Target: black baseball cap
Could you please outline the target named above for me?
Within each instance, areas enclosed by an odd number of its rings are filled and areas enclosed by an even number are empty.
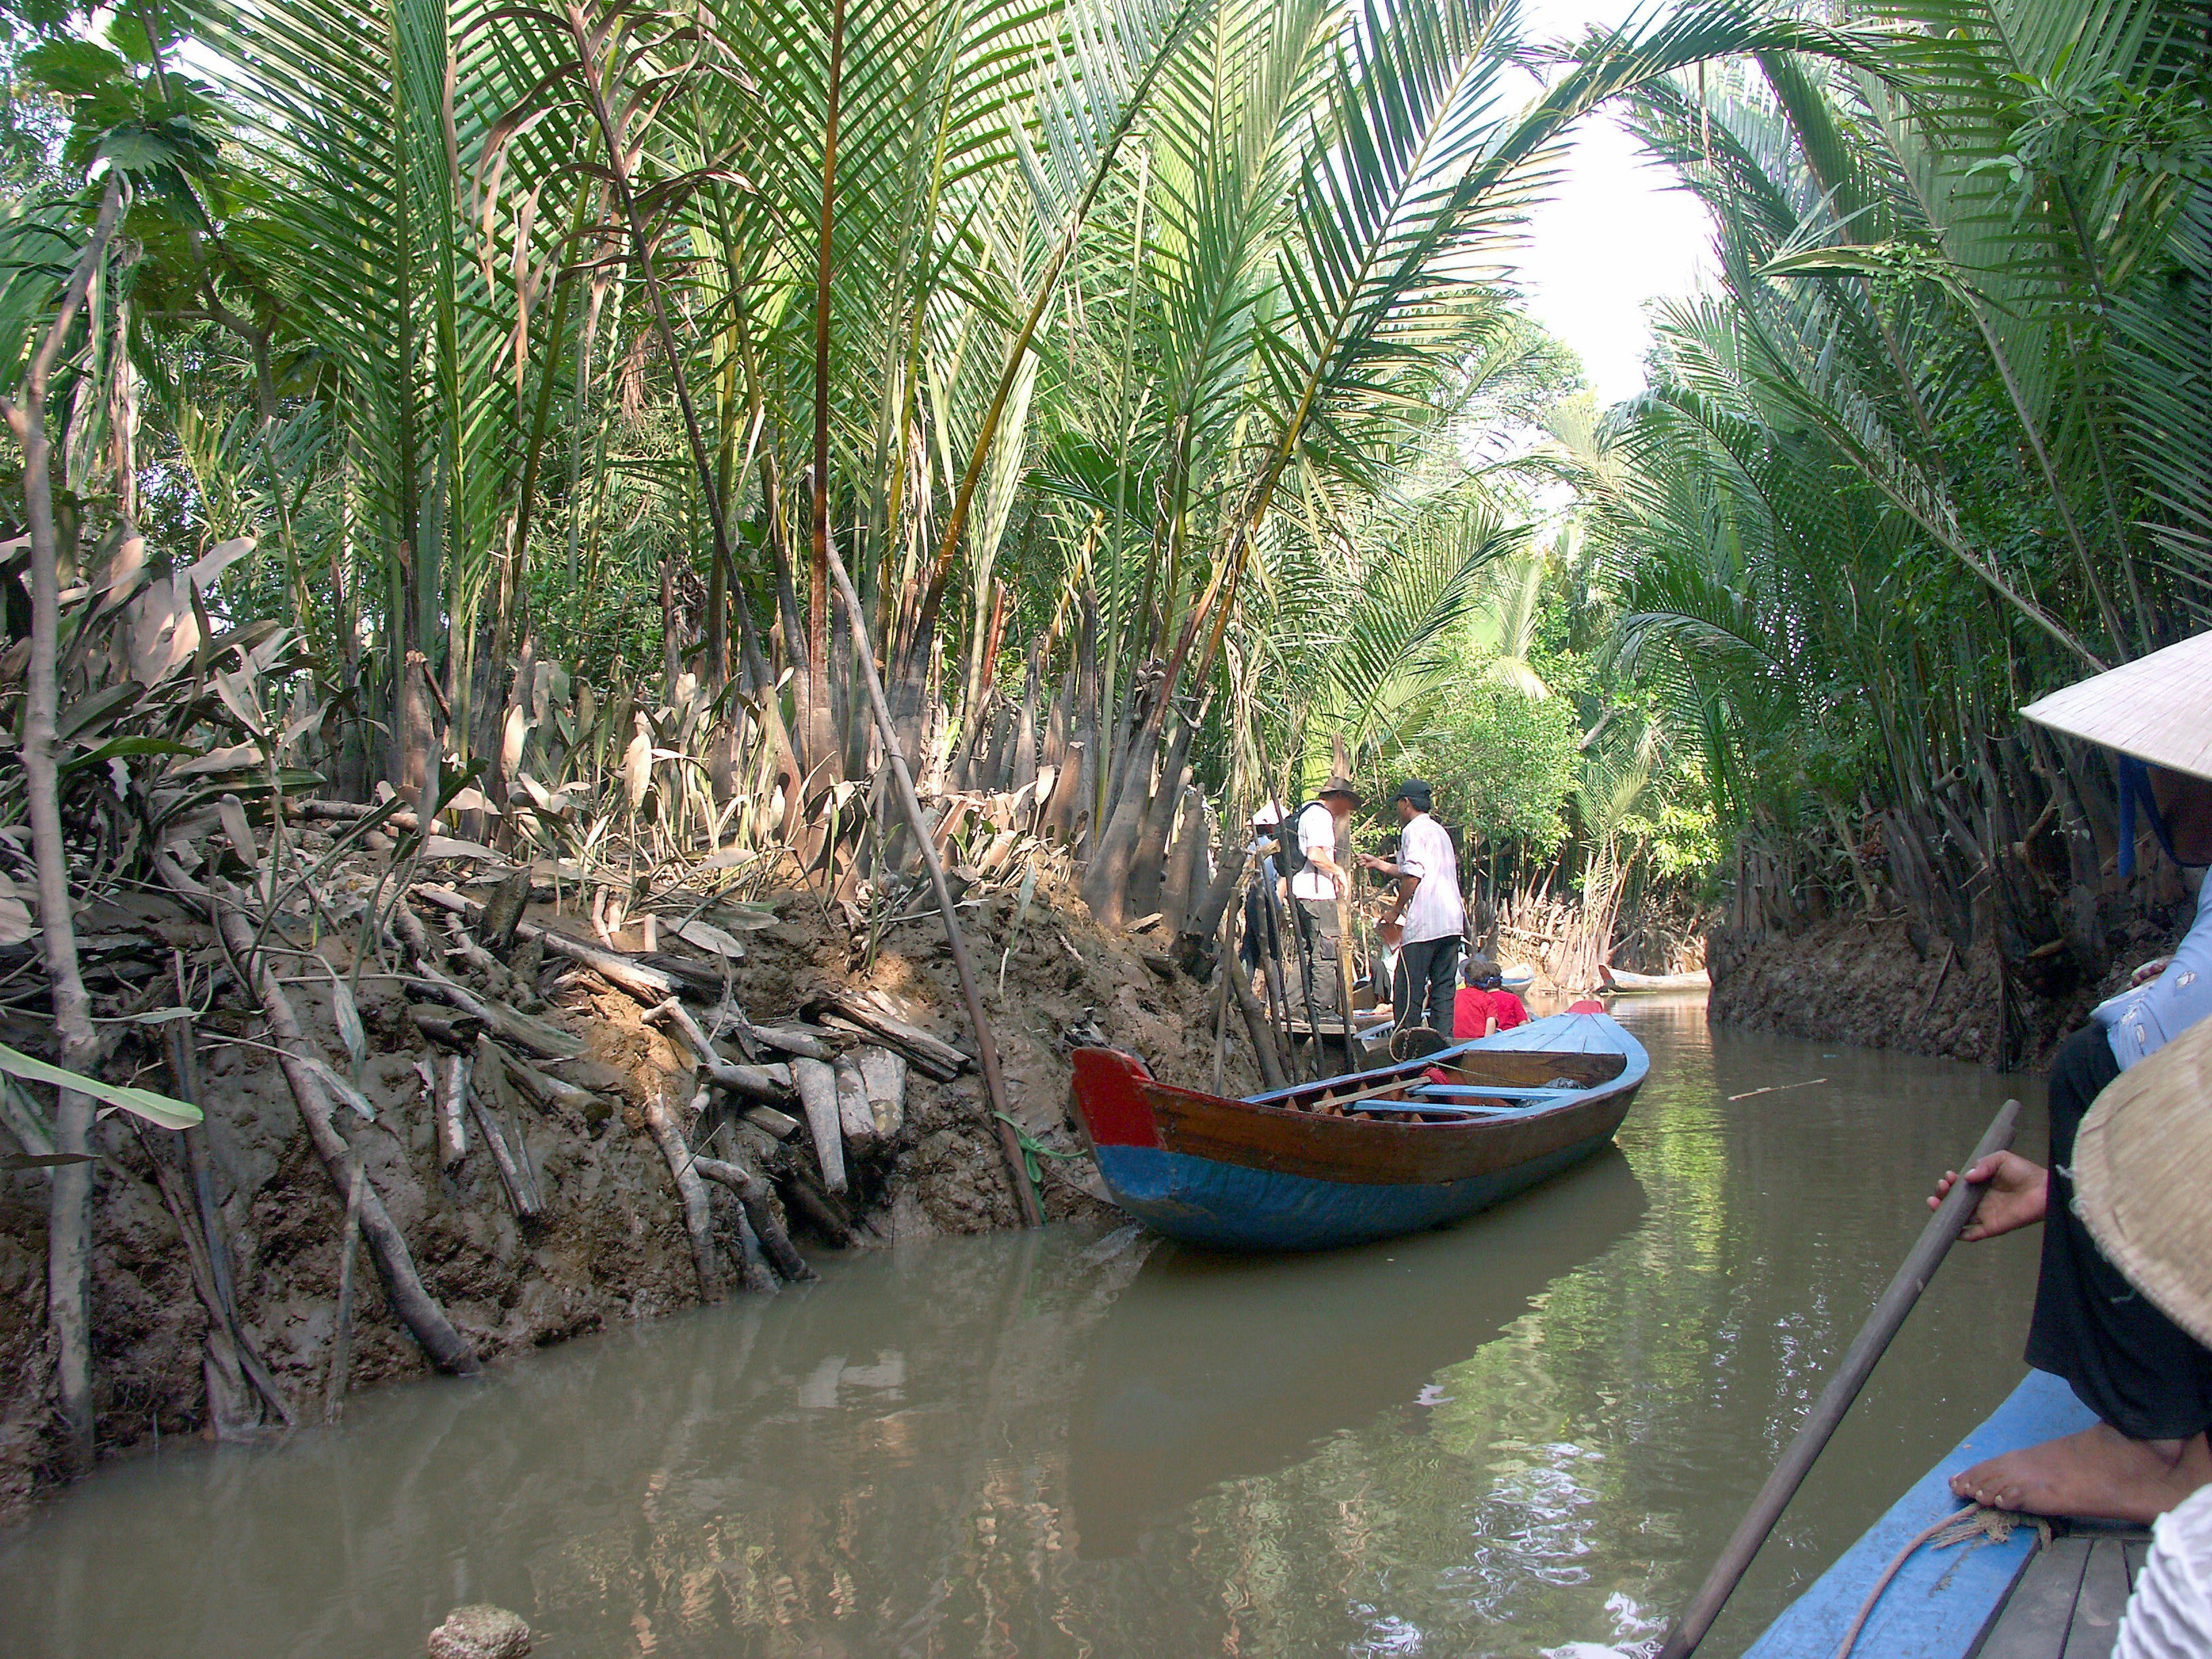
[[[1392,803],[1401,799],[1409,800],[1419,811],[1428,811],[1432,805],[1432,793],[1431,787],[1426,781],[1418,779],[1407,779],[1401,782],[1390,798]]]

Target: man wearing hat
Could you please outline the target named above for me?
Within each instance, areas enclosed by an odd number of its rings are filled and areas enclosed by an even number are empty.
[[[1361,858],[1367,869],[1389,876],[1395,883],[1394,903],[1380,921],[1384,943],[1399,945],[1401,957],[1392,994],[1400,1028],[1422,1024],[1448,1039],[1452,1031],[1456,968],[1466,919],[1459,888],[1455,854],[1449,833],[1432,817],[1432,793],[1425,781],[1407,779],[1391,797],[1401,825],[1398,860],[1395,866],[1369,854]]]
[[[1340,827],[1358,807],[1363,798],[1350,780],[1337,775],[1328,779],[1317,798],[1299,811],[1293,827],[1303,862],[1290,883],[1304,952],[1305,988],[1309,1006],[1316,1011],[1337,1009],[1340,1000],[1339,960],[1341,944],[1339,900],[1350,895],[1350,878],[1334,860]]]
[[[2179,1040],[2198,1053],[2212,1035],[2212,882],[2200,891],[2196,921],[2161,974],[2099,1006],[2093,1024],[2061,1046],[2049,1077],[2050,1168],[2006,1152],[1970,1168],[1967,1177],[1989,1183],[1961,1237],[1973,1241],[2044,1221],[2041,1270],[2026,1356],[2028,1364],[2063,1376],[2100,1421],[2086,1431],[1990,1459],[1953,1478],[1958,1497],[2029,1513],[2148,1522],[2211,1480],[2212,1322],[2185,1326],[2129,1280],[2127,1256],[2108,1256],[2077,1198],[2092,1103],[2138,1087],[2132,1069]],[[2212,864],[2212,634],[2205,634],[2053,695],[2022,710],[2027,719],[2118,751],[2121,800],[2120,873],[2132,871],[2135,809],[2147,808],[2158,844],[2185,867]],[[2202,1133],[2195,1158],[2137,1159],[2121,1174],[2129,1200],[2154,1209],[2162,1202],[2205,1206],[2212,1183]],[[2200,1066],[2183,1085],[2199,1127],[2212,1112],[2211,1071]]]

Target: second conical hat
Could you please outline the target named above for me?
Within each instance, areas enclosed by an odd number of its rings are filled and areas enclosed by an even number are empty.
[[[2076,1208],[2103,1253],[2145,1296],[2199,1340],[2212,1346],[2212,1018],[2208,1017],[2126,1071],[2100,1094],[2076,1134],[2073,1169]]]

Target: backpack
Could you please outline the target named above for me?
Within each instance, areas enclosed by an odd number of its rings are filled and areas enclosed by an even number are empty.
[[[1298,825],[1307,810],[1322,804],[1316,798],[1300,805],[1277,826],[1275,857],[1279,873],[1288,881],[1304,870],[1308,861],[1299,841]]]

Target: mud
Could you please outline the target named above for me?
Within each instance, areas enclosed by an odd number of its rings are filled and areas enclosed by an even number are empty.
[[[1794,937],[1777,932],[1748,944],[1716,928],[1708,941],[1708,963],[1714,982],[1707,1004],[1711,1022],[1780,1035],[1955,1059],[2002,1070],[2043,1068],[2059,1043],[2086,1024],[2095,1005],[2126,987],[2135,969],[2172,951],[2194,908],[2185,896],[2104,926],[2094,953],[2071,945],[2008,970],[2001,981],[1996,949],[1981,944],[1962,952],[1943,938],[1929,939],[1901,921],[1838,920],[1810,925]]]
[[[562,1069],[600,1097],[590,1110],[520,1109],[524,1139],[546,1200],[542,1217],[518,1219],[480,1146],[451,1175],[440,1168],[425,1073],[428,1055],[394,978],[362,974],[358,1001],[371,1052],[359,1084],[376,1109],[373,1123],[340,1112],[376,1190],[404,1234],[425,1285],[488,1364],[623,1322],[646,1320],[696,1304],[700,1290],[667,1167],[639,1109],[652,1094],[688,1102],[693,1068],[629,997],[556,962],[544,973],[546,1018],[585,1039],[588,1057]],[[1064,882],[1046,877],[1024,904],[1012,892],[970,900],[961,909],[1015,1115],[1039,1145],[1044,1206],[1052,1219],[1098,1213],[1103,1192],[1065,1112],[1072,1034],[1136,1051],[1164,1077],[1207,1079],[1214,1061],[1214,994],[1169,966],[1163,939],[1104,935]],[[334,1331],[343,1201],[315,1160],[284,1080],[234,986],[200,1021],[202,1098],[242,1320],[301,1421],[320,1417]],[[177,1227],[154,1179],[155,1131],[118,1115],[100,1123],[95,1169],[93,1305],[99,1451],[103,1459],[210,1427],[202,1349],[209,1329]],[[940,919],[927,902],[871,939],[859,910],[807,891],[771,896],[779,921],[747,935],[731,988],[756,1023],[793,1021],[810,992],[833,986],[883,991],[927,1030],[974,1053]],[[854,1169],[846,1204],[861,1247],[1017,1224],[1016,1205],[973,1066],[949,1084],[909,1073],[904,1125],[894,1140]],[[0,1520],[19,1516],[56,1477],[45,1316],[46,1176],[36,1170],[0,1174]],[[357,1276],[350,1388],[421,1375],[427,1362],[392,1315],[364,1255]],[[301,956],[286,987],[313,1043],[341,1074],[349,1070],[322,960]],[[217,960],[207,928],[175,907],[147,901],[130,918],[204,966]],[[106,1074],[169,1089],[157,1036],[125,1025]],[[1225,1085],[1237,1092],[1258,1087],[1256,1069],[1234,1011],[1227,1022]],[[765,1170],[782,1185],[820,1175],[803,1132]],[[717,1225],[728,1261],[743,1250],[736,1206],[717,1190]],[[787,1218],[794,1241],[810,1256],[830,1249],[796,1206]],[[41,1046],[36,1021],[15,1018],[0,1035],[22,1047]],[[335,939],[320,954],[343,975],[353,963]],[[553,924],[585,933],[573,913]]]

